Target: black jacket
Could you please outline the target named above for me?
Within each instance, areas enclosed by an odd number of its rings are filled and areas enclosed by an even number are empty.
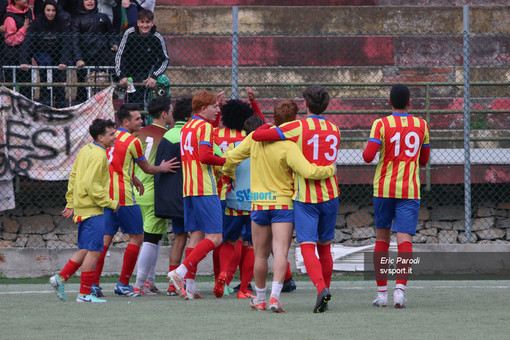
[[[71,39],[69,27],[64,18],[60,15],[60,7],[52,0],[46,0],[41,10],[43,11],[46,4],[53,4],[57,9],[57,14],[54,20],[49,21],[44,14],[40,15],[33,21],[28,30],[27,35],[21,49],[20,56],[20,63],[30,64],[33,56],[37,53],[46,53],[52,57],[54,65],[63,64],[69,64],[71,57],[71,46],[70,41]]]
[[[4,21],[4,18],[6,13],[6,9],[8,5],[8,0],[0,0],[0,26],[3,25]]]
[[[72,17],[71,24],[71,31],[74,35],[73,42],[73,54],[75,61],[86,59],[101,55],[108,52],[116,43],[116,38],[114,34],[112,24],[107,14],[99,13],[97,9],[97,0],[96,1],[96,7],[91,11],[86,11],[81,1],[80,10],[77,15]]]
[[[163,37],[156,30],[155,26],[153,26],[151,32],[146,35],[141,35],[137,27],[131,27],[124,33],[115,58],[115,69],[117,76],[121,79],[125,77],[132,77],[135,82],[140,82],[150,77],[157,79],[157,77],[165,72],[168,64],[168,54],[166,45]]]
[[[155,216],[161,218],[184,218],[183,195],[183,179],[182,168],[178,168],[177,173],[160,173],[154,175],[154,189],[155,187],[154,200]],[[160,165],[163,160],[169,160],[175,157],[180,161],[180,143],[171,143],[168,139],[164,138],[160,142],[157,151],[155,165]]]

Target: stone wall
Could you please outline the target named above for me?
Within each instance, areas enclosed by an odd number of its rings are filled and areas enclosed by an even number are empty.
[[[473,212],[472,223],[471,227],[472,231],[471,242],[467,241],[465,233],[464,207],[457,205],[446,205],[420,209],[417,233],[413,238],[413,243],[432,244],[476,243],[481,244],[510,244],[510,221],[509,217],[510,203],[502,203],[497,205],[489,204],[476,207]],[[375,235],[373,211],[373,207],[362,207],[352,204],[348,204],[339,206],[335,238],[334,242],[352,246],[360,246],[375,243]]]
[[[47,208],[43,209],[32,207],[25,209],[18,208],[3,216],[0,222],[0,248],[20,247],[33,248],[50,248],[63,249],[76,247],[77,233],[77,226],[60,215],[62,208]],[[413,238],[413,243],[438,244],[468,243],[464,231],[464,207],[459,205],[445,205],[420,209],[417,233]],[[339,208],[334,242],[350,246],[360,246],[375,243],[373,208],[349,203],[342,203]],[[476,207],[473,212],[472,225],[472,239],[470,243],[485,244],[510,244],[510,203],[501,203],[497,205],[489,204]],[[114,237],[114,245],[125,246],[127,237],[119,233]],[[167,239],[172,240],[171,232]]]

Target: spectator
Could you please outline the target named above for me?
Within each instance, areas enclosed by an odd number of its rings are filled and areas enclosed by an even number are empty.
[[[4,24],[6,32],[5,35],[5,43],[3,56],[4,58],[4,65],[20,65],[19,53],[28,29],[34,18],[32,11],[28,6],[28,0],[10,0],[10,3],[6,9]],[[16,82],[30,82],[30,74],[27,72],[22,72],[15,70]],[[5,75],[6,82],[14,82],[13,72],[12,70],[8,70]],[[27,97],[30,97],[30,88],[25,86],[20,87],[20,93]]]
[[[59,11],[60,7],[52,0],[46,0],[42,6],[43,15],[37,17],[29,28],[25,42],[21,49],[21,69],[26,72],[33,57],[39,66],[58,66],[58,70],[53,70],[53,82],[65,82],[65,68],[71,58],[70,47],[68,43],[69,33],[69,28],[64,16],[59,15]],[[65,107],[65,91],[64,87],[54,87],[54,93],[56,98],[55,107]],[[50,89],[46,87],[41,87],[39,101],[50,106],[52,102]],[[40,70],[40,81],[43,83],[48,82],[46,70]]]
[[[156,0],[138,0],[140,7],[148,10],[152,12],[154,12],[156,1]]]
[[[135,27],[137,23],[138,13],[141,8],[137,1],[135,0],[122,0],[121,3],[122,5],[125,9],[127,20],[127,28]]]
[[[113,14],[113,8],[117,6],[117,0],[98,0],[98,12],[101,13],[108,15],[109,19],[113,24],[114,19]]]
[[[6,0],[0,0],[0,26],[3,26],[3,22],[6,12],[7,7],[8,5],[8,1]],[[3,32],[5,31],[0,31]]]
[[[66,10],[64,10],[65,5],[66,7],[67,0],[53,0],[57,5],[57,16],[61,18],[69,27],[71,19],[71,14]],[[48,0],[35,0],[34,3],[33,11],[36,19],[39,17],[43,16],[44,12],[44,6],[47,1]]]
[[[6,33],[5,32],[5,27],[3,24],[7,6],[8,6],[8,1],[6,0],[0,0],[0,34]],[[0,42],[0,82],[4,82],[3,73],[3,62],[4,48],[4,44]]]
[[[120,80],[119,84],[124,87],[127,87],[127,78],[131,77],[134,82],[144,82],[146,87],[154,88],[157,82],[158,76],[164,73],[168,64],[168,56],[166,44],[162,36],[157,32],[153,22],[154,16],[152,12],[142,9],[138,15],[137,27],[133,27],[127,30],[124,34],[115,58],[115,67],[116,73]],[[138,86],[135,92],[130,95],[129,102],[136,103],[145,108],[144,101],[145,88]]]
[[[69,13],[70,13],[71,17],[72,18],[76,16],[80,11],[81,4],[80,6],[80,4],[82,0],[60,0],[60,6],[61,4],[63,10]]]
[[[90,66],[106,66],[113,65],[113,55],[110,51],[116,52],[118,47],[115,42],[115,38],[110,20],[106,14],[99,13],[97,9],[97,2],[94,0],[83,0],[81,4],[80,10],[76,16],[72,17],[71,26],[71,32],[76,35],[73,40],[73,47],[74,59],[78,68],[77,75],[78,82],[86,82],[87,71],[82,69],[85,65]],[[85,87],[78,87],[76,100],[79,104],[87,99],[87,91]]]

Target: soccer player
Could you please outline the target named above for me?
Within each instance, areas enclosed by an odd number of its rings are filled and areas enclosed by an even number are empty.
[[[73,222],[78,223],[78,250],[71,258],[60,273],[51,277],[49,281],[60,300],[67,301],[65,294],[65,282],[82,266],[80,290],[76,300],[80,302],[88,302],[101,303],[106,301],[91,294],[91,288],[97,261],[103,248],[104,221],[103,208],[107,207],[113,211],[117,211],[119,207],[119,202],[110,198],[108,193],[109,181],[110,180],[106,152],[106,148],[113,146],[115,141],[115,126],[113,121],[100,119],[95,119],[88,129],[94,141],[88,144],[81,149],[77,156],[70,175],[66,197],[67,204],[62,213],[64,217],[68,218],[74,215]]]
[[[334,166],[318,166],[307,161],[295,143],[290,141],[274,142],[255,142],[250,134],[244,141],[233,150],[226,154],[227,161],[223,168],[224,172],[231,177],[234,177],[233,171],[238,163],[251,156],[250,163],[252,203],[252,235],[255,256],[254,271],[256,290],[256,297],[250,301],[252,308],[258,310],[266,310],[266,279],[268,268],[267,259],[272,251],[274,259],[273,268],[273,280],[269,308],[274,312],[280,313],[284,311],[279,300],[287,267],[287,257],[292,237],[294,217],[292,196],[294,192],[294,186],[293,171],[306,178],[320,179],[332,177],[334,170]],[[294,101],[285,100],[278,103],[275,107],[275,124],[279,125],[285,122],[294,120],[298,111],[298,106]]]
[[[129,235],[129,243],[125,250],[120,278],[114,290],[115,294],[131,297],[137,297],[141,295],[135,292],[129,282],[131,276],[134,269],[143,239],[143,220],[140,208],[137,202],[133,191],[133,187],[143,194],[143,184],[134,175],[135,162],[145,173],[151,174],[174,171],[179,165],[175,158],[162,163],[158,166],[153,165],[148,162],[144,154],[141,142],[133,133],[141,130],[142,120],[137,104],[123,104],[116,113],[120,126],[116,132],[117,137],[113,148],[109,149],[108,156],[110,175],[110,197],[120,202],[120,208],[115,212],[110,209],[105,209],[105,223],[104,246],[96,268],[95,285],[92,290],[99,296],[104,296],[99,285],[99,280],[103,268],[105,255],[120,226],[122,232]]]
[[[409,115],[408,110],[410,103],[409,89],[405,85],[397,84],[391,88],[389,102],[392,108],[392,115],[375,120],[372,126],[370,137],[362,155],[366,163],[371,163],[379,150],[380,155],[374,178],[374,208],[376,231],[376,242],[374,250],[374,264],[378,294],[376,299],[371,303],[375,306],[384,307],[388,305],[387,274],[383,275],[381,269],[388,266],[382,264],[381,258],[388,258],[391,229],[396,232],[398,249],[398,257],[412,259],[412,237],[416,232],[420,203],[420,192],[419,165],[424,165],[428,162],[430,152],[429,131],[428,125],[423,119]],[[401,271],[402,275],[398,275],[394,292],[394,308],[405,308],[405,299],[404,295],[410,266],[399,261],[396,268]]]
[[[162,237],[167,232],[168,226],[168,220],[163,218],[159,218],[155,216],[154,176],[151,174],[147,174],[139,167],[135,167],[135,176],[143,183],[144,187],[143,195],[135,191],[135,196],[141,210],[143,219],[144,240],[138,261],[138,269],[134,291],[142,295],[150,295],[157,294],[159,291],[155,285],[155,269]],[[148,106],[148,111],[153,119],[153,124],[145,127],[133,134],[140,139],[142,145],[142,149],[150,164],[155,164],[157,150],[161,140],[166,132],[168,131],[167,126],[173,124],[173,119],[171,111],[171,101],[170,97],[157,97],[150,102]]]
[[[216,186],[213,166],[222,166],[225,162],[225,158],[213,155],[213,127],[211,123],[215,121],[220,112],[217,95],[205,90],[197,93],[193,96],[192,103],[194,115],[190,121],[184,125],[181,131],[180,143],[183,174],[184,217],[186,228],[194,229],[190,236],[190,242],[203,232],[206,236],[194,246],[192,251],[187,255],[181,265],[168,273],[168,277],[182,295],[191,295],[197,291],[193,281],[186,282],[186,292],[184,288],[184,279],[188,271],[196,271],[197,265],[205,256],[222,242],[222,227],[223,213]]]
[[[235,256],[231,258],[226,273],[227,280],[225,284],[229,285],[239,264],[240,272],[241,283],[237,294],[237,298],[253,298],[252,292],[248,292],[248,287],[253,275],[254,254],[251,236],[251,200],[249,196],[250,190],[250,162],[247,158],[236,168],[235,173],[236,182],[226,196],[226,208],[225,212],[223,237],[233,243],[238,240],[235,249]],[[248,135],[265,122],[258,115],[249,117],[243,124],[244,130]],[[228,152],[241,143],[237,142],[229,145]]]
[[[228,224],[232,222],[227,216],[237,216],[232,210],[226,210],[226,183],[229,177],[217,175],[217,182],[218,192],[222,205],[222,209],[225,213],[224,217],[223,226],[224,230],[223,235],[223,243],[213,251],[213,259],[215,274],[216,284],[214,288],[215,295],[220,299],[225,294],[230,294],[233,290],[228,285],[232,279],[232,276],[227,275],[229,265],[235,253],[236,244],[240,233],[242,232],[242,224]],[[253,116],[255,111],[258,117],[263,119],[263,115],[256,102],[254,93],[251,88],[246,88],[249,94],[249,98],[251,105],[240,100],[234,99],[228,101],[221,108],[221,120],[224,127],[215,129],[214,134],[214,143],[219,146],[222,152],[225,152],[228,146],[234,143],[242,141],[246,136],[244,129],[244,124],[247,119]],[[249,211],[241,214],[249,215]],[[224,289],[227,283],[227,290]],[[239,230],[231,230],[233,229],[239,228]]]
[[[333,268],[333,263],[330,248],[335,235],[335,229],[339,200],[339,192],[336,177],[332,175],[328,178],[319,180],[310,179],[296,174],[294,185],[294,212],[296,237],[300,247],[307,273],[317,289],[318,293],[313,313],[321,313],[326,311],[327,304],[331,298],[331,294],[329,290]],[[254,132],[253,139],[260,141],[287,139],[295,142],[306,158],[311,163],[323,166],[333,164],[337,158],[340,135],[338,127],[328,121],[322,115],[329,103],[330,98],[326,89],[317,84],[306,89],[303,93],[306,105],[307,118],[287,123],[272,129],[266,125]],[[320,257],[316,256],[316,249]]]
[[[183,189],[183,175],[182,168],[178,168],[176,173],[157,174],[154,176],[155,190],[155,196],[154,207],[156,216],[172,219],[172,230],[174,238],[172,246],[169,255],[169,271],[174,270],[180,265],[188,234],[185,230],[184,220]],[[180,135],[183,127],[191,117],[192,113],[192,97],[184,97],[176,101],[172,112],[175,123],[174,127],[165,133],[158,147],[156,158],[156,165],[165,159],[170,159],[176,157],[180,162]],[[176,296],[179,294],[174,285],[170,282],[167,292],[167,296]],[[199,298],[198,295],[191,294],[186,298]]]

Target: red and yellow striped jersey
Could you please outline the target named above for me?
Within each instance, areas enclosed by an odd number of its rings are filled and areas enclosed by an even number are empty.
[[[225,153],[229,145],[236,142],[241,141],[246,137],[246,133],[244,130],[240,131],[234,129],[226,128],[216,128],[214,131],[214,143],[218,145],[223,153]]]
[[[216,185],[216,181],[213,166],[199,162],[199,146],[204,145],[213,146],[213,126],[203,118],[199,116],[193,116],[191,120],[185,124],[181,131],[180,141],[181,159],[183,174],[183,197],[194,196],[199,196],[218,195]]]
[[[289,122],[282,125],[276,128],[282,139],[287,139],[296,142],[306,158],[310,163],[322,166],[332,165],[336,160],[338,152],[340,137],[340,132],[337,126],[327,121],[323,116],[311,115],[306,119]],[[306,203],[319,203],[333,199],[339,196],[339,190],[336,175],[322,180],[307,179],[296,173],[293,200]]]
[[[430,141],[428,124],[423,119],[416,117],[412,117],[407,113],[403,114],[399,113],[393,113],[392,115],[378,119],[373,123],[369,141],[375,142],[380,144],[380,156],[374,178],[374,196],[387,198],[420,199],[419,160],[421,148],[429,146]]]
[[[251,215],[251,211],[238,210],[232,209],[228,207],[226,207],[225,211],[225,215],[232,216],[247,216]]]
[[[137,204],[134,194],[132,179],[134,172],[134,167],[135,163],[144,160],[145,158],[140,140],[127,130],[119,127],[116,132],[117,137],[113,148],[107,148],[110,177],[110,198],[119,201],[120,206],[131,206]]]
[[[244,140],[246,136],[246,132],[228,128],[216,128],[214,131],[214,143],[221,149],[222,153],[226,152],[228,146],[233,143]],[[227,182],[223,179],[228,176],[221,176],[216,172],[217,187],[218,193],[220,200],[226,200]]]

